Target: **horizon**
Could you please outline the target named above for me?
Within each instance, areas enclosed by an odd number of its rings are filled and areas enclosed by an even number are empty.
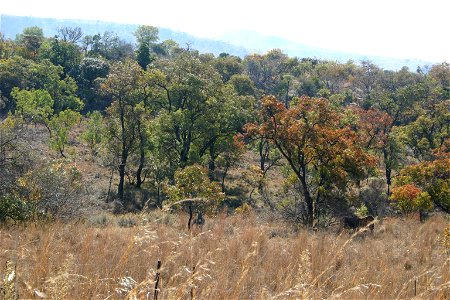
[[[268,36],[278,37],[313,47],[351,53],[405,59],[415,59],[433,62],[450,62],[450,43],[443,37],[447,35],[446,10],[447,5],[438,0],[430,0],[426,6],[405,1],[397,1],[388,5],[386,0],[362,4],[355,0],[345,0],[337,3],[327,0],[322,0],[311,3],[301,1],[293,4],[286,0],[279,0],[277,6],[269,6],[253,0],[244,2],[232,0],[219,8],[210,1],[199,0],[188,3],[173,0],[163,3],[153,3],[141,4],[136,0],[129,0],[126,8],[115,5],[108,5],[108,10],[104,9],[105,1],[89,2],[85,0],[77,0],[77,5],[69,9],[64,9],[50,0],[39,1],[19,0],[7,2],[1,10],[0,14],[89,21],[101,21],[117,23],[150,25],[188,33],[197,37],[224,40],[225,35],[230,32],[249,31]],[[369,10],[371,14],[363,14]],[[301,24],[314,24],[305,26]]]

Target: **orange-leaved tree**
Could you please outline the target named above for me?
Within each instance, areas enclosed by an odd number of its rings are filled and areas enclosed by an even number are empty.
[[[349,181],[362,179],[368,167],[375,166],[375,159],[364,151],[359,137],[345,120],[343,110],[332,106],[328,100],[323,98],[310,98],[305,96],[293,100],[289,109],[287,108],[273,96],[266,96],[261,100],[260,115],[260,122],[247,124],[245,128],[248,136],[261,136],[269,140],[281,153],[300,182],[302,196],[306,209],[306,215],[304,220],[308,225],[313,226],[318,206],[325,201],[332,199],[337,192],[345,191]]]
[[[424,211],[428,210],[432,208],[432,203],[430,199],[430,195],[426,192],[424,192],[418,187],[414,185],[410,184],[406,184],[394,188],[390,197],[390,198],[396,205],[399,210],[405,215],[409,215],[415,212],[420,211]]]
[[[401,170],[399,174],[396,178],[396,185],[400,187],[407,185],[414,185],[429,194],[431,200],[435,205],[450,214],[450,152],[448,146],[450,143],[450,139],[448,139],[439,150],[435,152],[436,159],[432,161],[425,161],[413,165],[407,166]]]

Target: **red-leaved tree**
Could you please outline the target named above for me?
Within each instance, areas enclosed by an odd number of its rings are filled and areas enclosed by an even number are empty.
[[[301,191],[306,210],[305,222],[312,227],[318,206],[325,200],[329,200],[335,191],[345,191],[349,181],[362,179],[368,167],[375,166],[375,159],[364,151],[361,140],[353,129],[344,121],[344,112],[340,109],[332,107],[327,99],[303,97],[293,100],[289,109],[287,108],[273,96],[267,96],[262,99],[260,110],[261,117],[260,122],[247,124],[245,128],[247,136],[253,137],[260,136],[269,140],[281,153],[300,182]]]

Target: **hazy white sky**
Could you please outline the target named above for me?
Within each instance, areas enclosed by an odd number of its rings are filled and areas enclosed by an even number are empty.
[[[183,31],[202,37],[216,37],[225,32],[244,29],[282,37],[314,46],[357,53],[404,58],[414,58],[437,62],[450,61],[450,1],[446,0],[311,0],[276,0],[272,1],[260,0],[157,0],[67,0],[63,1],[47,0],[0,0],[0,13],[7,14],[77,19],[89,19],[128,23],[147,24],[160,27],[166,27]]]

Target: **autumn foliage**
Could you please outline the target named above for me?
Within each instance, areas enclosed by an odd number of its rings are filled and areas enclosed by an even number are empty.
[[[248,124],[246,126],[247,137],[263,137],[269,140],[281,153],[300,182],[303,196],[307,209],[307,222],[312,226],[317,207],[322,201],[329,200],[334,198],[333,192],[345,190],[349,181],[357,180],[363,177],[367,170],[375,165],[375,159],[365,152],[358,135],[344,120],[343,115],[344,111],[333,107],[327,99],[303,97],[293,100],[291,108],[287,108],[273,96],[267,96],[261,100],[260,117],[260,122]]]
[[[403,214],[408,215],[415,212],[419,210],[429,210],[432,206],[428,192],[424,192],[419,188],[411,184],[407,184],[401,186],[395,187],[392,192],[390,199],[395,202],[397,207]]]

